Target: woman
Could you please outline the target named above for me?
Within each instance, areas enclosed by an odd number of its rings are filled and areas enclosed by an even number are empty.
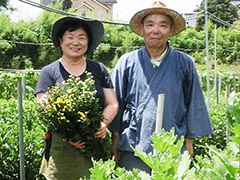
[[[56,21],[53,26],[52,33],[52,40],[55,47],[60,47],[63,54],[61,58],[48,65],[43,67],[36,87],[35,93],[37,97],[37,101],[40,103],[47,103],[47,92],[50,87],[67,80],[71,74],[84,80],[86,76],[86,71],[92,73],[95,81],[95,87],[97,91],[97,96],[100,100],[100,105],[103,109],[103,114],[106,120],[102,122],[96,133],[94,134],[96,138],[105,138],[107,131],[107,127],[111,122],[117,113],[118,105],[109,75],[104,65],[85,58],[85,53],[91,53],[98,45],[103,37],[104,31],[102,23],[96,20],[87,20],[74,17],[65,17]],[[70,142],[65,140],[59,134],[53,133],[51,136],[51,144],[50,153],[48,158],[43,158],[42,164],[39,172],[44,175],[49,180],[77,180],[81,177],[88,176],[89,172],[88,170],[91,166],[91,158],[79,154],[78,148],[84,148],[84,142],[80,140],[76,142]]]

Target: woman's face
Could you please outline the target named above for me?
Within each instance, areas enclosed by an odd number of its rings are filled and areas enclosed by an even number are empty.
[[[88,43],[89,39],[84,29],[80,28],[79,28],[75,30],[70,32],[71,31],[66,31],[63,36],[63,37],[59,39],[60,45],[61,48],[64,55],[69,58],[76,58],[84,56],[88,48]]]

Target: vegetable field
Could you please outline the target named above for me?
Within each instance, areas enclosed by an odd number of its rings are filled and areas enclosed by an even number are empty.
[[[153,170],[152,174],[147,174],[138,170],[128,171],[122,168],[118,168],[112,159],[105,161],[102,160],[98,161],[93,160],[93,167],[90,169],[91,175],[90,179],[95,180],[126,179],[142,179],[146,180],[175,179],[220,180],[224,179],[229,180],[240,180],[240,95],[239,91],[240,87],[240,75],[237,73],[221,72],[221,79],[218,73],[217,83],[214,86],[214,74],[210,73],[210,84],[211,88],[210,95],[210,104],[209,111],[214,130],[214,134],[208,137],[196,139],[194,144],[195,154],[194,158],[190,159],[186,153],[179,155],[182,140],[173,145],[175,138],[173,130],[169,132],[162,131],[159,135],[154,134],[152,138],[154,148],[158,153],[156,157],[151,154],[145,154],[136,150],[136,152]],[[23,116],[24,138],[24,167],[26,180],[44,180],[38,173],[43,153],[44,135],[45,128],[39,118],[37,107],[36,100],[33,94],[39,73],[37,72],[24,72],[12,73],[0,72],[0,180],[20,180],[20,166],[19,147],[18,94],[17,80],[25,76],[22,81],[23,89]],[[206,74],[199,72],[203,89],[206,90]]]

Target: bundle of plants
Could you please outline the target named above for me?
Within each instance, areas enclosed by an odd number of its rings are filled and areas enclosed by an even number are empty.
[[[99,100],[96,96],[96,91],[94,83],[93,76],[88,72],[84,81],[79,78],[73,77],[75,76],[70,76],[68,80],[58,84],[50,88],[48,92],[48,101],[45,105],[39,104],[38,107],[38,111],[40,115],[40,118],[46,127],[49,132],[56,132],[62,135],[62,137],[70,141],[76,141],[80,140],[85,142],[85,148],[79,149],[80,153],[89,155],[95,159],[104,159],[109,158],[110,152],[108,148],[110,143],[110,137],[108,133],[106,138],[102,139],[94,137],[94,134],[100,126],[100,122],[104,120],[104,116],[102,114],[102,110],[99,103]]]

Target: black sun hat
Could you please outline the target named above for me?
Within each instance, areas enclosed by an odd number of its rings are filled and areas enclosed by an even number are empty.
[[[82,24],[85,26],[87,26],[87,29],[91,32],[87,32],[88,36],[92,36],[90,37],[89,38],[90,42],[88,44],[88,48],[87,52],[88,54],[92,52],[100,43],[103,37],[104,33],[104,29],[103,25],[100,21],[96,20],[86,19],[84,18],[67,16],[59,19],[55,22],[52,28],[52,41],[55,47],[59,47],[60,45],[59,39],[58,33],[59,35],[59,31],[63,25],[70,22],[74,22]]]
[[[151,6],[138,12],[134,15],[130,21],[130,28],[136,33],[141,36],[142,36],[142,33],[141,26],[143,18],[147,16],[148,15],[158,13],[167,15],[171,17],[173,21],[173,28],[172,35],[175,35],[181,32],[185,27],[185,20],[182,15],[177,12],[176,11],[169,8],[163,3],[159,1],[155,1],[154,3],[150,5]]]

